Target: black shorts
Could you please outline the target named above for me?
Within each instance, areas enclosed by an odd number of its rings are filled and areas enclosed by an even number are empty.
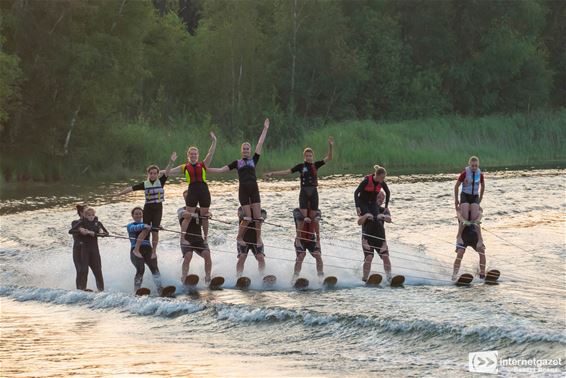
[[[264,246],[258,246],[254,244],[251,244],[241,245],[238,243],[237,245],[238,257],[242,254],[246,254],[246,256],[250,250],[254,255],[261,254],[265,256],[264,250]]]
[[[367,240],[363,238],[362,241],[362,246],[365,258],[369,255],[373,256],[375,252],[376,253],[382,258],[385,256],[389,256],[389,253],[388,248],[382,249],[384,242],[385,241],[377,239],[373,241],[368,240],[368,244],[370,249],[366,249],[364,246],[364,240]]]
[[[260,203],[260,195],[258,186],[256,182],[250,182],[248,183],[240,183],[239,188],[239,201],[242,206]]]
[[[209,189],[207,184],[203,182],[196,182],[190,184],[188,188],[188,192],[185,200],[186,206],[192,208],[198,205],[202,208],[209,208],[211,204],[211,197]]]
[[[152,226],[152,232],[156,232],[159,231],[155,228],[159,228],[161,223],[162,218],[162,214],[163,208],[162,203],[145,203],[143,211],[143,223]]]
[[[181,250],[183,258],[184,258],[186,254],[190,252],[194,252],[198,254],[198,255],[202,257],[202,253],[206,251],[209,251],[209,247],[207,243],[203,241],[201,242],[195,242],[187,244],[181,244]]]
[[[301,241],[300,246],[295,245],[295,248],[296,254],[305,253],[306,253],[307,250],[312,256],[313,253],[317,253],[321,254],[321,249],[317,247],[316,242],[309,242],[305,243]]]
[[[302,187],[300,191],[299,200],[299,205],[300,209],[318,210],[319,202],[319,198],[318,194],[317,187],[311,187]]]
[[[478,204],[480,203],[479,199],[479,195],[473,195],[462,192],[461,191],[460,199],[460,203]]]

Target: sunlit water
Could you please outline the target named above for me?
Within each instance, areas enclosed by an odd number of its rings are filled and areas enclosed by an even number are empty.
[[[210,181],[214,217],[231,225],[211,220],[211,245],[213,252],[213,275],[223,275],[227,281],[224,290],[212,292],[202,289],[198,297],[180,294],[174,299],[132,296],[134,269],[129,260],[129,241],[109,238],[99,241],[107,290],[103,293],[75,292],[69,225],[75,215],[71,204],[82,199],[96,206],[99,218],[112,233],[124,235],[131,207],[142,203],[141,193],[117,199],[108,196],[125,183],[84,187],[39,186],[2,193],[0,248],[1,347],[1,376],[124,375],[224,376],[228,375],[279,376],[458,376],[468,374],[468,352],[498,350],[500,358],[565,358],[565,188],[564,171],[530,171],[488,173],[483,222],[489,268],[501,269],[501,285],[487,286],[477,281],[469,288],[457,288],[450,283],[456,227],[452,195],[454,175],[390,177],[392,196],[391,209],[394,221],[387,229],[394,272],[407,276],[405,288],[366,288],[360,284],[362,256],[352,194],[361,177],[327,177],[321,180],[322,242],[326,274],[338,276],[338,289],[322,291],[317,282],[313,258],[306,257],[302,275],[311,280],[311,290],[300,292],[290,289],[294,258],[292,210],[298,198],[298,181],[261,182],[262,201],[272,224],[264,226],[268,273],[276,274],[279,282],[272,291],[262,291],[254,258],[248,258],[245,273],[252,278],[252,289],[244,292],[233,289],[236,258],[235,244],[237,193],[235,182]],[[161,232],[159,264],[165,283],[180,286],[180,257],[177,233]],[[182,205],[183,184],[176,181],[167,187],[163,227],[177,231],[176,209]],[[460,272],[477,272],[477,253],[467,252]],[[195,256],[191,270],[203,276],[202,260]],[[149,272],[143,282],[154,290]],[[502,375],[516,375],[510,369],[499,369]],[[378,258],[373,270],[383,272]],[[89,275],[89,287],[94,288],[94,277]]]

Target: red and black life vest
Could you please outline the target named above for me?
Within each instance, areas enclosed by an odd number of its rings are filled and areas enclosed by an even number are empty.
[[[184,171],[187,183],[190,184],[197,182],[202,182],[206,183],[206,167],[203,162],[199,162],[193,165],[189,162],[185,164]]]
[[[382,189],[381,184],[382,183],[374,183],[373,176],[373,174],[369,174],[371,175],[366,176],[366,178],[368,181],[368,182],[364,188],[364,191],[367,192],[373,193],[377,193]]]

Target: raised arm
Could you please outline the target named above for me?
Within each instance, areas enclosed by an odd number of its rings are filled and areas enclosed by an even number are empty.
[[[265,140],[267,132],[269,128],[270,124],[270,122],[268,118],[266,118],[264,122],[264,126],[256,147],[255,152],[256,154],[261,155],[263,144]]]
[[[213,156],[215,152],[217,141],[217,139],[214,133],[210,131],[210,135],[212,139],[212,142],[204,161],[205,166],[207,167],[210,165],[213,158]]]
[[[328,141],[329,149],[326,157],[323,159],[325,163],[326,163],[332,160],[333,154],[333,150],[334,140],[332,136],[329,136]]]
[[[177,157],[176,151],[171,154],[170,160],[167,165],[165,171],[164,175],[167,177],[169,177],[173,163],[176,161]]]

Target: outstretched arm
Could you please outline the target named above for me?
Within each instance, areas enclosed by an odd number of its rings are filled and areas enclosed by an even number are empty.
[[[182,173],[184,168],[184,164],[183,164],[176,167],[170,169],[169,174],[169,175],[173,176],[174,175],[178,175]],[[166,170],[160,170],[159,174],[160,176],[166,173]]]
[[[212,142],[204,161],[205,166],[208,167],[210,164],[213,158],[213,156],[215,152],[217,141],[217,139],[214,133],[210,131],[210,135],[212,139]]]
[[[332,160],[333,154],[333,150],[334,140],[332,136],[329,136],[328,141],[329,149],[326,157],[323,159],[325,163],[326,163]]]
[[[116,194],[117,195],[123,195],[129,193],[133,191],[133,188],[132,187],[128,187],[121,191]]]
[[[261,155],[263,144],[265,140],[267,132],[269,128],[270,124],[270,122],[268,118],[266,118],[264,122],[264,126],[256,147],[255,152],[256,154]]]
[[[292,171],[291,169],[287,169],[285,170],[269,172],[265,173],[264,177],[269,178],[273,176],[282,176],[287,175],[292,173]]]
[[[229,167],[226,165],[220,168],[207,168],[207,173],[225,173],[230,171]]]

